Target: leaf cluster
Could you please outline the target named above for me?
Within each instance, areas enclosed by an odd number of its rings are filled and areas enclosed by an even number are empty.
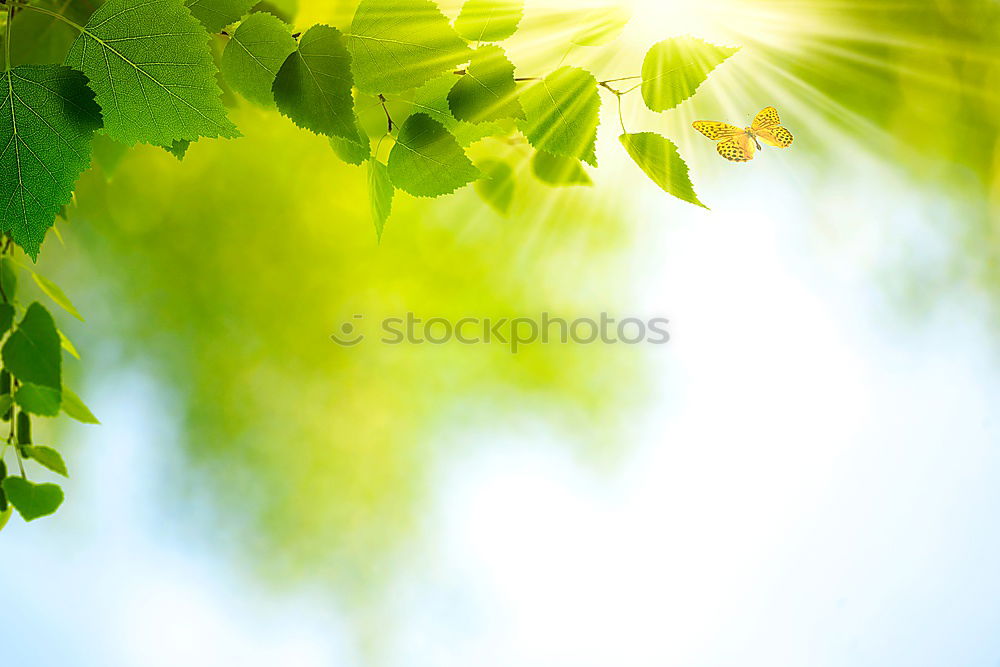
[[[40,302],[34,301],[24,307],[19,298],[19,282],[25,271],[30,273],[37,287],[57,305],[82,321],[82,316],[59,286],[31,269],[19,266],[10,254],[4,254],[0,261],[0,410],[0,417],[6,424],[7,433],[0,448],[0,527],[6,524],[14,508],[27,521],[54,513],[63,502],[63,490],[54,483],[36,483],[29,480],[25,465],[33,462],[50,471],[68,478],[67,466],[58,450],[50,446],[35,443],[32,431],[34,419],[58,416],[61,412],[83,423],[96,424],[98,420],[76,394],[65,385],[63,377],[63,352],[75,355],[74,347],[56,326],[53,316]],[[11,452],[16,463],[19,476],[7,462]]]
[[[714,68],[737,51],[689,37],[667,39],[650,47],[638,74],[600,81],[585,68],[566,66],[524,77],[501,43],[516,32],[524,14],[523,0],[468,0],[452,23],[432,0],[361,0],[349,25],[340,28],[319,24],[297,32],[288,17],[257,8],[253,0],[64,0],[53,6],[46,0],[10,0],[6,3],[4,96],[0,111],[0,172],[0,229],[34,259],[57,213],[70,202],[75,181],[90,164],[92,154],[120,153],[137,142],[161,146],[179,159],[199,140],[240,136],[223,103],[223,90],[238,94],[251,103],[277,110],[301,128],[328,138],[334,154],[350,164],[367,166],[376,232],[380,237],[396,190],[418,197],[437,197],[479,181],[478,193],[495,191],[498,157],[475,166],[465,152],[469,144],[491,137],[511,143],[521,134],[534,152],[531,170],[542,183],[555,186],[592,184],[585,166],[597,167],[597,131],[605,92],[620,98],[638,89],[651,112],[668,111],[693,95]],[[666,192],[699,206],[686,166],[675,145],[663,136],[624,133],[620,143],[645,173]],[[580,12],[567,46],[578,48],[602,47],[616,40],[631,17],[617,6]],[[518,165],[508,164],[511,174],[503,201],[512,200]],[[509,208],[484,195],[484,201],[503,213]]]

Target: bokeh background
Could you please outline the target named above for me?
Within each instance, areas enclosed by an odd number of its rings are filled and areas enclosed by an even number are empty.
[[[524,76],[561,61],[591,68],[601,79],[638,73],[645,50],[660,39],[684,33],[743,47],[682,107],[662,115],[645,111],[637,92],[625,99],[624,115],[629,131],[656,130],[678,142],[708,212],[669,198],[646,179],[617,144],[614,97],[606,97],[593,187],[550,189],[533,180],[524,144],[474,144],[473,155],[501,153],[520,169],[513,211],[504,219],[480,202],[472,188],[434,202],[398,195],[380,245],[369,220],[364,171],[335,160],[328,144],[278,116],[231,99],[242,140],[195,143],[182,164],[159,149],[142,146],[85,174],[61,236],[47,240],[40,265],[69,291],[88,322],[60,321],[84,356],[68,370],[103,426],[50,425],[71,463],[66,505],[55,517],[26,526],[15,518],[0,536],[3,663],[15,665],[667,665],[995,665],[1000,662],[998,549],[1000,253],[1000,4],[986,0],[635,0],[624,35],[604,49],[567,48],[580,3],[534,2],[508,50]],[[504,346],[335,346],[328,337],[357,312],[372,320],[407,312],[448,317],[537,315],[668,317],[672,339],[667,346],[535,345],[513,356]],[[689,123],[700,118],[742,123],[773,103],[797,138],[789,150],[766,149],[747,166],[725,163]],[[295,24],[349,24],[352,3],[302,1]],[[460,2],[441,3],[455,17]]]

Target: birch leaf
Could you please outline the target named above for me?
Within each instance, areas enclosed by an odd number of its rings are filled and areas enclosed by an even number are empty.
[[[493,42],[505,39],[513,35],[523,16],[524,2],[519,0],[467,0],[454,24],[456,32],[466,40],[478,42]]]
[[[256,4],[257,0],[188,0],[187,6],[193,16],[199,20],[210,33],[218,33],[225,27],[233,23],[249,12],[252,7]]]
[[[168,147],[178,140],[194,141],[201,137],[235,137],[240,135],[226,115],[216,78],[216,68],[209,46],[209,34],[179,0],[109,0],[95,12],[73,44],[64,63],[84,73],[103,113],[105,130],[111,138],[126,144],[146,143]]]
[[[442,124],[422,113],[410,115],[403,125],[388,158],[388,173],[394,186],[414,196],[433,197],[450,193],[478,178],[479,172],[467,157],[457,141]]]
[[[592,74],[580,68],[566,66],[557,70],[540,81],[534,82],[522,92],[521,101],[527,117],[520,124],[529,142],[537,149],[556,155],[579,159],[596,167],[596,133],[599,120],[600,99],[596,80]]]
[[[379,242],[386,222],[391,212],[391,208],[394,191],[387,166],[374,158],[369,160],[369,197],[372,216]]]
[[[350,63],[351,59],[338,29],[317,24],[302,36],[297,50],[288,56],[278,73],[272,88],[278,109],[298,126],[329,137],[338,136],[360,144],[361,140],[356,123],[352,93],[353,81]]]
[[[650,132],[622,134],[619,139],[636,164],[664,191],[678,198],[701,207],[707,208],[698,198],[690,179],[687,165],[681,157],[675,144],[661,135]]]
[[[415,87],[469,59],[469,49],[434,3],[429,0],[361,0],[353,19],[348,39],[348,47],[352,56],[356,84],[361,91],[373,94],[399,92]]]
[[[524,118],[524,112],[518,98],[514,76],[514,67],[500,47],[492,46],[482,46],[474,52],[464,75],[458,78],[448,95],[449,106],[452,114],[456,119],[473,123],[498,120],[506,118]]]
[[[680,37],[661,41],[649,49],[643,61],[641,92],[648,109],[659,112],[671,109],[692,96],[715,68],[738,51],[738,47],[733,48],[714,45],[693,37]]]
[[[22,65],[0,75],[0,138],[0,232],[10,233],[13,240],[35,259],[46,232],[63,206],[70,203],[76,178],[89,166],[92,135],[101,125],[101,114],[83,74],[57,65]]]
[[[287,58],[298,46],[287,24],[269,13],[254,13],[241,22],[226,46],[221,61],[221,70],[226,81],[233,89],[249,101],[265,107],[274,107],[272,87],[278,71]]]

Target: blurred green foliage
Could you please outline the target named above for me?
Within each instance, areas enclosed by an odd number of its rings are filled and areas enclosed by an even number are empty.
[[[76,344],[83,350],[112,341],[126,352],[124,361],[148,368],[174,395],[183,427],[176,442],[192,465],[177,483],[194,495],[170,494],[188,512],[205,512],[206,526],[228,525],[234,546],[270,577],[308,572],[345,586],[360,585],[418,529],[433,470],[452,453],[475,446],[455,434],[537,432],[536,420],[580,443],[580,453],[612,453],[627,439],[618,429],[644,394],[642,364],[648,350],[624,346],[533,345],[513,355],[505,345],[384,345],[374,342],[376,320],[412,311],[419,317],[536,316],[544,310],[563,317],[598,316],[621,288],[621,251],[629,237],[615,201],[596,192],[556,198],[537,189],[517,192],[509,223],[484,206],[471,188],[442,203],[398,196],[380,246],[372,232],[365,192],[367,170],[340,164],[325,139],[303,133],[261,111],[241,107],[233,113],[246,137],[238,141],[195,143],[182,164],[157,148],[137,148],[120,160],[109,183],[99,167],[83,177],[65,248],[49,243],[44,261],[63,268],[64,279],[89,289],[75,298],[89,319]],[[366,316],[361,328],[370,339],[355,348],[339,348],[328,337],[357,312]],[[206,513],[204,502],[216,501],[216,514]]]

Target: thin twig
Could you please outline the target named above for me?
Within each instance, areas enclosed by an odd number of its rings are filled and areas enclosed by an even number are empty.
[[[598,85],[603,87],[616,94],[624,94],[634,89],[634,87],[624,91],[617,91],[606,84],[615,83],[613,82],[632,80],[642,78],[638,75],[633,76],[627,76],[614,78],[598,81]],[[533,81],[541,80],[545,77],[515,77],[514,82]],[[456,75],[465,75],[467,70],[457,70],[453,72]]]
[[[15,442],[13,447],[20,470],[21,476],[22,478],[27,479],[21,455],[21,445],[19,442]],[[14,427],[17,416],[17,412],[15,409],[11,409],[10,416],[11,414],[10,440],[15,439],[15,429]],[[12,397],[16,386],[16,382],[12,380],[11,393]]]
[[[606,89],[615,95],[620,97],[624,93],[615,89],[608,85],[608,83],[603,81],[598,83],[598,85]]]
[[[387,119],[388,125],[388,129],[387,131],[391,133],[394,127],[394,123],[386,105],[387,101],[383,94],[378,94],[378,98],[385,114]]]
[[[602,84],[612,83],[620,81],[632,80],[641,78],[641,75],[635,75],[631,76],[627,76],[608,79],[598,82]]]

